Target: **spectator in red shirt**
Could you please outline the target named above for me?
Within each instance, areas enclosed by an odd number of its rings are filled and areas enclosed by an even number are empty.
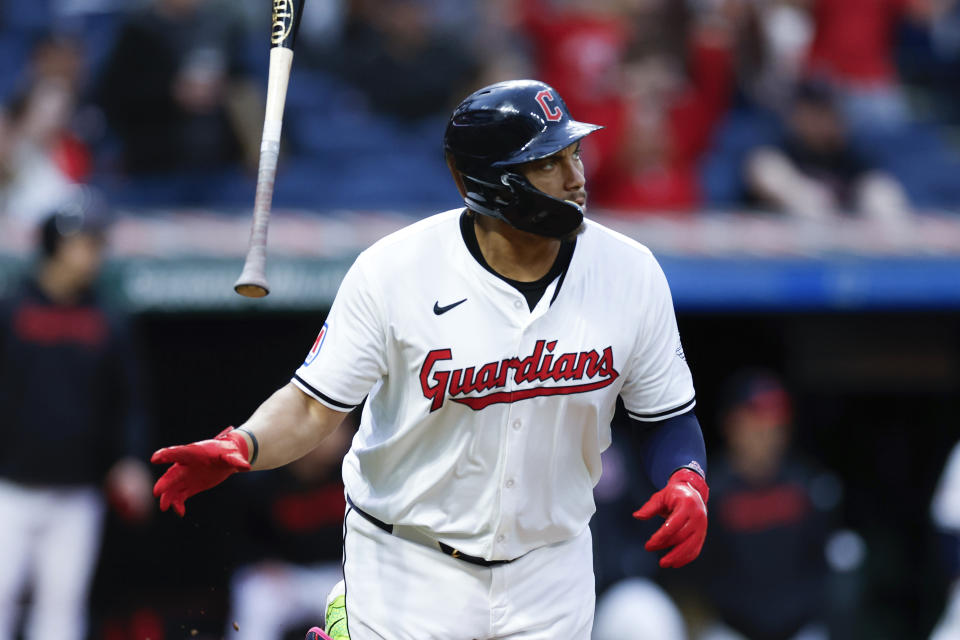
[[[702,202],[698,173],[699,160],[708,146],[717,123],[727,110],[733,85],[732,25],[710,20],[699,23],[689,41],[688,72],[685,78],[679,63],[662,50],[650,51],[640,47],[631,50],[623,67],[623,89],[610,116],[601,122],[607,125],[607,134],[618,146],[601,159],[593,179],[592,199],[597,206],[625,210],[691,211]]]
[[[897,127],[905,124],[909,117],[907,105],[900,90],[894,60],[896,29],[901,20],[910,19],[931,24],[938,13],[933,0],[804,0],[809,4],[816,28],[808,59],[808,70],[811,75],[829,80],[842,92],[842,105],[851,124],[862,128]]]
[[[809,54],[809,67],[812,72],[826,74],[842,83],[864,86],[894,83],[896,76],[893,58],[895,28],[903,13],[912,5],[917,4],[917,0],[812,0],[811,8],[816,30]]]
[[[548,0],[530,0],[518,3],[517,9],[522,27],[533,45],[533,55],[538,77],[555,88],[563,96],[571,109],[582,103],[590,103],[615,92],[617,66],[631,40],[633,31],[630,19],[630,3],[624,0],[594,0],[569,2],[564,9],[555,8]]]
[[[606,124],[618,115],[621,76],[620,65],[633,39],[633,8],[637,3],[630,0],[573,0],[560,9],[551,0],[514,0],[516,17],[524,33],[531,43],[534,68],[536,77],[553,86],[564,98],[571,113],[581,120]],[[584,143],[588,180],[592,180],[600,164],[599,159],[610,155],[619,143],[613,130],[599,130]]]

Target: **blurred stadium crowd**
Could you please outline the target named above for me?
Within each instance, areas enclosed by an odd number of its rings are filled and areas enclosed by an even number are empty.
[[[458,204],[438,144],[450,108],[472,89],[498,79],[533,76],[557,87],[578,119],[606,125],[584,150],[593,205],[637,214],[750,208],[813,217],[854,214],[893,220],[914,211],[956,209],[960,204],[957,74],[960,70],[960,6],[953,0],[327,0],[306,4],[286,110],[284,153],[275,204],[312,210],[387,209],[421,213]],[[65,198],[75,182],[93,182],[124,208],[191,207],[234,209],[249,207],[260,130],[267,59],[270,3],[251,0],[38,0],[0,3],[0,194],[6,215],[34,220]]]

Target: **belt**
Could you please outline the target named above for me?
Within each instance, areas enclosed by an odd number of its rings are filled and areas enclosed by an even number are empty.
[[[347,495],[347,501],[353,510],[370,522],[387,533],[393,535],[434,548],[453,558],[472,564],[485,567],[491,567],[509,563],[514,560],[489,560],[463,553],[455,548],[440,541],[434,540],[410,527],[400,527],[389,524],[369,514],[357,507]]]

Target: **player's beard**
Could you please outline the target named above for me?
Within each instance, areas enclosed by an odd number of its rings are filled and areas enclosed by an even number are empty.
[[[585,232],[586,228],[586,223],[584,219],[578,226],[578,227],[568,233],[560,239],[564,242],[569,242],[574,240],[578,236]],[[581,208],[585,217],[587,209],[588,195],[585,189],[576,195],[582,196],[584,202]]]
[[[571,242],[578,236],[585,232],[586,228],[586,223],[582,221],[578,227],[561,238],[561,242]]]

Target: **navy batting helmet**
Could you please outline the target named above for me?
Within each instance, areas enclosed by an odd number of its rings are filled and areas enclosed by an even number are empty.
[[[562,237],[574,231],[582,222],[583,212],[578,204],[552,197],[535,188],[515,167],[521,164],[553,155],[601,127],[573,120],[559,94],[547,84],[530,79],[497,83],[479,90],[462,101],[452,114],[444,135],[444,146],[452,167],[462,174],[466,191],[465,202],[469,209],[504,221],[518,229],[549,237]]]

